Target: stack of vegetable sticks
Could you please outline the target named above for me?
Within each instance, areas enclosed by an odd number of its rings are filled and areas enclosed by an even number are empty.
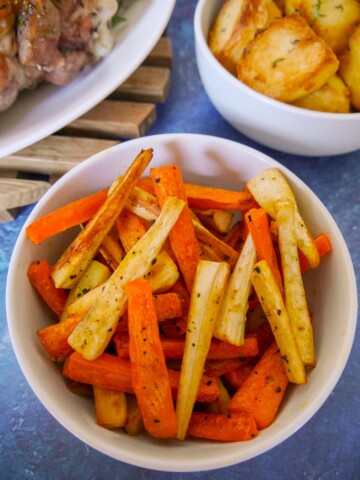
[[[222,442],[249,441],[274,422],[289,382],[303,385],[316,362],[312,325],[303,280],[304,273],[319,266],[320,258],[331,252],[331,241],[324,232],[313,238],[300,214],[294,193],[280,169],[270,169],[249,180],[244,188],[234,191],[186,183],[177,165],[167,165],[150,168],[150,177],[141,176],[152,160],[153,152],[150,148],[139,153],[123,176],[119,176],[108,188],[74,201],[34,221],[26,230],[28,238],[36,245],[74,226],[79,226],[79,233],[53,266],[45,258],[32,263],[27,272],[29,280],[52,314],[53,322],[36,333],[50,360],[63,363],[62,371],[71,392],[93,396],[97,424],[108,429],[120,429],[133,436],[144,430],[155,438],[176,438],[182,442],[192,436]]]

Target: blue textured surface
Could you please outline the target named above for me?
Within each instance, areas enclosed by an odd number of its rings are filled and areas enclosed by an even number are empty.
[[[215,480],[221,478],[263,480],[276,479],[349,480],[360,479],[360,333],[358,329],[348,364],[337,386],[322,408],[304,427],[285,442],[267,453],[247,462],[224,469],[205,473],[181,474],[158,472],[137,468],[114,460],[89,448],[61,427],[41,405],[28,386],[18,366],[12,349],[6,324],[5,303],[5,288],[8,264],[16,238],[32,207],[24,209],[13,223],[0,225],[0,336],[0,402],[0,479],[88,479],[202,479]],[[177,4],[167,31],[173,42],[174,58],[171,92],[166,103],[158,107],[158,120],[149,133],[184,132],[204,133],[228,138],[256,148],[268,154],[290,169],[311,187],[333,215],[349,247],[357,276],[359,281],[360,245],[359,227],[360,209],[360,151],[341,156],[325,158],[302,158],[270,150],[251,141],[226,124],[211,105],[201,85],[196,68],[192,19],[196,2],[189,0],[180,0]]]

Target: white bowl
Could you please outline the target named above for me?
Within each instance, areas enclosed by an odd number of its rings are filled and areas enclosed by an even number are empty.
[[[275,422],[256,438],[248,442],[223,444],[196,440],[178,441],[157,441],[145,435],[132,437],[120,432],[109,431],[96,425],[92,402],[68,391],[58,368],[49,361],[36,336],[36,331],[50,324],[52,319],[27,279],[26,272],[31,261],[44,258],[54,262],[68,243],[71,233],[61,234],[38,246],[33,245],[26,237],[23,229],[15,246],[9,269],[6,299],[8,324],[13,345],[20,366],[29,384],[47,410],[70,432],[92,447],[116,459],[132,464],[158,470],[187,472],[215,469],[244,461],[269,450],[293,434],[311,418],[325,401],[337,383],[347,361],[353,341],[357,314],[357,298],[355,277],[349,253],[341,233],[327,210],[313,192],[297,177],[268,156],[235,142],[209,136],[185,134],[171,134],[146,137],[126,142],[93,157],[68,172],[49,190],[34,208],[26,223],[27,225],[46,213],[68,202],[107,186],[116,176],[121,175],[140,150],[151,146],[154,150],[154,157],[150,165],[159,166],[174,162],[180,166],[186,181],[235,189],[241,189],[247,179],[270,167],[278,166],[285,173],[294,190],[304,217],[313,233],[328,232],[333,245],[333,252],[324,258],[318,270],[306,273],[306,280],[309,304],[313,314],[318,365],[310,375],[306,386],[291,386]]]
[[[209,30],[224,0],[199,0],[196,8],[194,20],[195,42],[198,69],[204,88],[214,106],[223,117],[237,130],[259,143],[277,150],[298,155],[311,156],[330,156],[354,151],[360,148],[360,113],[338,114],[312,111],[285,104],[261,94],[250,88],[228,72],[217,60],[208,47],[207,40]]]
[[[163,33],[175,6],[175,0],[169,0],[165,3],[161,0],[138,0],[130,5],[124,13],[126,20],[116,33],[116,44],[110,53],[94,66],[85,70],[69,84],[59,87],[48,84],[43,84],[33,91],[22,91],[15,103],[7,110],[0,113],[0,158],[7,156],[36,142],[64,127],[88,111],[109,95],[135,71],[151,51]]]

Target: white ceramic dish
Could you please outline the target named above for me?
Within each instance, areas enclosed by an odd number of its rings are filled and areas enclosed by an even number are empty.
[[[309,188],[292,173],[267,156],[235,142],[208,136],[184,134],[169,134],[148,137],[126,142],[93,157],[73,169],[64,176],[46,193],[33,210],[26,224],[61,205],[106,186],[118,175],[122,174],[141,149],[151,147],[155,150],[151,166],[158,166],[176,162],[181,168],[186,181],[237,189],[242,188],[245,180],[268,168],[276,166],[282,169],[293,187],[305,220],[315,235],[323,231],[329,233],[333,246],[333,253],[323,259],[320,269],[306,273],[309,306],[314,313],[314,324],[318,365],[310,375],[306,386],[291,387],[276,420],[256,438],[249,442],[226,444],[189,440],[182,443],[175,441],[157,441],[145,435],[130,437],[121,432],[108,431],[96,425],[92,401],[69,392],[57,367],[49,361],[34,332],[52,322],[46,308],[29,283],[26,272],[31,261],[44,258],[54,263],[68,243],[71,233],[61,234],[38,246],[33,245],[26,237],[23,229],[15,246],[9,269],[6,298],[8,324],[13,345],[20,366],[29,384],[47,410],[69,431],[92,447],[116,459],[138,466],[167,471],[197,471],[214,469],[245,461],[271,449],[292,435],[312,417],[326,400],[337,382],[348,359],[354,336],[357,313],[357,297],[355,277],[349,253],[341,233],[326,208]]]
[[[265,96],[249,88],[228,72],[216,59],[211,52],[207,44],[208,32],[224,0],[199,0],[196,8],[194,20],[195,42],[198,69],[204,88],[214,106],[224,118],[235,128],[250,138],[261,144],[283,152],[307,156],[330,156],[354,151],[360,148],[360,113],[338,114],[311,111],[288,105]]]
[[[71,83],[62,87],[57,87],[50,85],[44,85],[31,92],[23,91],[11,108],[0,114],[0,158],[13,153],[34,143],[58,130],[85,113],[109,95],[115,88],[126,80],[145,59],[161,36],[165,29],[175,5],[175,0],[137,0],[125,11],[126,22],[120,29],[114,49],[101,61],[93,67],[84,72]]]

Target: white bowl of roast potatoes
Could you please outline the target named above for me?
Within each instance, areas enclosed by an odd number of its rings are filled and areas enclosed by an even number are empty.
[[[231,125],[251,139],[263,145],[280,151],[303,156],[331,156],[351,152],[360,148],[360,6],[359,0],[322,0],[318,2],[309,0],[199,0],[195,13],[194,25],[197,62],[201,80],[208,95],[215,108]]]

